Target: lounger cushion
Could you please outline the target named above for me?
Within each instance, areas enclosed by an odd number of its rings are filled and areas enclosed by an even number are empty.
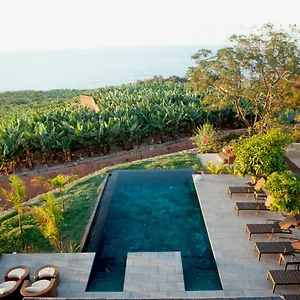
[[[34,282],[31,287],[27,287],[24,289],[28,292],[35,293],[40,292],[44,290],[49,286],[50,282],[49,280],[41,280]]]
[[[7,293],[15,286],[16,282],[17,281],[7,281],[0,284],[0,294],[4,294]]]
[[[31,287],[26,287],[25,290],[30,293],[36,293],[40,292],[44,290],[42,287],[35,287],[29,286]]]
[[[54,276],[55,274],[55,269],[51,267],[48,267],[41,269],[38,274],[38,276]]]
[[[12,270],[8,273],[7,277],[10,278],[16,278],[16,277],[21,279],[24,274],[25,274],[25,270],[22,268],[17,268]]]

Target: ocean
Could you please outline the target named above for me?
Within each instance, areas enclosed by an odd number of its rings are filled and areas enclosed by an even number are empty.
[[[200,46],[195,45],[193,46],[170,46],[148,47],[116,47],[86,50],[62,51],[20,52],[4,53],[0,53],[0,91],[33,90],[70,89],[92,89],[101,87],[133,82],[150,78],[154,76],[163,76],[164,78],[175,75],[181,77],[185,76],[187,71],[194,63],[190,57],[201,48],[206,48],[214,51],[220,47],[216,46]]]

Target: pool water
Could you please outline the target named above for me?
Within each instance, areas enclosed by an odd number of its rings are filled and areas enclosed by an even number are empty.
[[[192,179],[193,169],[184,170],[154,170],[114,171],[106,186],[104,194],[101,200],[101,205],[105,202],[109,203],[109,207],[102,232],[99,228],[92,228],[97,233],[104,232],[96,252],[96,256],[88,284],[87,291],[123,291],[127,252],[153,252],[180,251],[182,258],[185,286],[186,291],[217,290],[222,289],[219,278],[218,272],[211,248]]]

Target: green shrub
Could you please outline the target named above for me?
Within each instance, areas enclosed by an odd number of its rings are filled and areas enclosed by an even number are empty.
[[[295,214],[300,212],[300,179],[291,173],[287,171],[282,173],[274,172],[268,177],[267,182],[265,186],[268,190],[273,199],[272,206],[272,210],[284,211],[285,212]]]
[[[234,174],[234,168],[235,167],[221,164],[215,164],[211,161],[209,161],[204,167],[205,170],[209,171],[209,173],[214,174]]]
[[[217,144],[216,133],[212,125],[208,123],[206,123],[203,125],[198,127],[195,131],[195,136],[191,138],[193,142],[194,145],[198,147],[198,151],[201,153],[214,152],[215,149]]]
[[[243,140],[241,142],[234,145],[234,150],[236,154],[235,167],[236,173],[241,176],[248,174],[257,179],[262,177],[267,178],[272,172],[281,172],[286,170],[286,165],[284,160],[285,148],[291,141],[289,135],[280,129],[273,129],[265,134],[259,134]]]

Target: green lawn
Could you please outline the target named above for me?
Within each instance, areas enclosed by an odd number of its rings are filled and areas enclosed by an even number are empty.
[[[134,162],[121,164],[101,170],[95,175],[86,177],[81,179],[66,191],[65,196],[65,200],[68,208],[64,215],[64,221],[60,228],[63,241],[65,247],[65,251],[70,251],[70,245],[79,244],[97,198],[101,184],[106,174],[112,170],[121,169],[164,169],[191,168],[200,169],[201,165],[196,153],[189,152],[184,153],[170,154]],[[20,252],[53,252],[55,250],[45,238],[41,234],[38,229],[36,221],[32,214],[29,212],[23,216],[24,232],[23,245],[19,238],[18,220],[15,213],[11,213],[0,219],[0,249],[3,252],[11,252],[15,251]],[[38,203],[42,204],[42,197]]]

